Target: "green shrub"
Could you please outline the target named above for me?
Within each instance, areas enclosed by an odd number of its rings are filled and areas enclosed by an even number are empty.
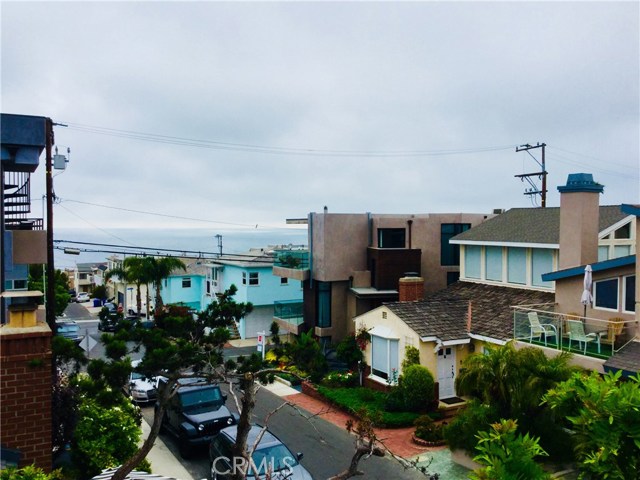
[[[356,339],[355,333],[346,337],[337,345],[336,350],[337,358],[347,364],[349,368],[356,369],[358,362],[363,361],[363,353]]]
[[[350,371],[346,372],[341,372],[336,371],[328,373],[323,379],[322,384],[334,388],[345,387],[353,387],[358,385],[359,381],[359,374],[355,372]]]
[[[6,469],[0,470],[0,480],[62,480],[63,476],[60,470],[55,470],[50,473],[46,473],[41,469],[32,465],[19,468],[10,467]]]
[[[392,387],[385,400],[385,404],[384,409],[388,412],[400,412],[406,410],[403,396],[403,392],[399,386],[394,386],[396,387]]]
[[[474,480],[494,480],[513,479],[546,480],[551,478],[534,459],[537,456],[547,456],[546,452],[539,446],[537,438],[527,435],[517,434],[517,422],[513,420],[500,420],[500,422],[491,425],[491,430],[479,432],[477,436],[478,442],[476,450],[480,453],[473,459],[484,466],[469,477]]]
[[[410,345],[405,346],[405,357],[402,363],[402,370],[405,371],[409,367],[413,365],[420,365],[419,349]]]
[[[426,411],[432,406],[434,399],[434,388],[435,384],[433,376],[428,369],[420,365],[411,365],[403,372],[399,386],[400,386],[406,410],[415,412]]]
[[[452,422],[444,428],[444,437],[451,449],[460,449],[464,450],[471,455],[475,455],[475,449],[477,442],[476,436],[479,431],[488,430],[490,425],[499,419],[499,414],[496,407],[482,404],[477,400],[473,400],[468,403],[466,408],[458,414]]]
[[[416,427],[415,436],[425,441],[436,442],[440,441],[444,439],[443,432],[443,426],[440,424],[436,424],[429,415],[420,415],[414,422],[414,426]]]
[[[99,404],[91,398],[83,398],[79,407],[79,419],[76,428],[72,445],[72,456],[75,466],[83,477],[92,477],[104,469],[120,465],[130,458],[138,449],[137,445],[141,434],[139,409],[123,397],[124,401],[117,405],[106,407]]]

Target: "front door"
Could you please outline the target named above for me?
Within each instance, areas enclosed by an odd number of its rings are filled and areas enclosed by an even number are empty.
[[[438,370],[439,394],[440,399],[450,398],[455,396],[455,388],[454,384],[455,376],[455,349],[448,347],[442,347],[438,352],[437,368]]]

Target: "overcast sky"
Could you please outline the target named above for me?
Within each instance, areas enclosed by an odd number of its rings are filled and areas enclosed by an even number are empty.
[[[47,116],[69,127],[55,127],[56,143],[61,153],[72,148],[67,170],[55,178],[55,192],[62,202],[55,207],[55,227],[101,228],[158,227],[285,226],[285,218],[302,217],[313,211],[383,213],[490,212],[495,208],[530,207],[532,198],[522,194],[529,186],[513,176],[541,170],[530,155],[514,151],[517,145],[547,143],[548,206],[558,206],[558,188],[571,172],[590,172],[605,188],[600,204],[639,203],[639,57],[639,2],[498,2],[492,3],[430,2],[387,3],[231,2],[1,2],[1,112]],[[33,176],[34,213],[40,214],[45,171],[41,167]],[[539,161],[540,148],[530,151]]]

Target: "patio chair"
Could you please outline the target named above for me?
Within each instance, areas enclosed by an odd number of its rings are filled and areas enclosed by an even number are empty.
[[[544,341],[546,347],[547,345],[547,337],[553,336],[558,340],[556,327],[552,324],[541,324],[537,312],[528,312],[528,316],[530,325],[530,344],[535,336],[541,339],[544,335]]]
[[[582,344],[584,341],[584,345],[583,354],[587,355],[586,354],[587,344],[596,341],[598,348],[598,353],[600,353],[600,335],[596,333],[585,333],[584,326],[582,322],[578,320],[567,320],[569,339],[569,348],[571,351],[572,341],[577,341],[579,348],[582,348]]]

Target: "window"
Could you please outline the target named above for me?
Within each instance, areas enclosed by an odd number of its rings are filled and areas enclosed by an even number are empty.
[[[609,247],[607,246],[599,246],[598,249],[598,262],[608,260],[609,258]]]
[[[454,236],[467,230],[471,227],[471,224],[441,224],[441,265],[446,266],[456,266],[460,264],[460,246],[455,244],[450,244],[449,241]]]
[[[331,282],[319,282],[316,283],[317,287],[317,326],[322,328],[331,327]]]
[[[618,258],[630,255],[631,254],[630,245],[615,245],[614,247],[614,251],[613,258]]]
[[[634,275],[624,277],[624,299],[623,308],[625,312],[635,312],[635,304],[636,300],[635,296],[636,276]]]
[[[387,319],[387,312],[385,311],[380,312],[382,313],[382,319]]]
[[[479,279],[481,270],[481,246],[466,246],[464,250],[465,252],[465,277],[470,278]]]
[[[614,238],[617,239],[630,239],[631,237],[631,228],[630,230],[631,223],[627,223],[627,224],[621,227],[614,232]]]
[[[618,311],[618,278],[610,279],[594,282],[594,307],[610,310]]]
[[[398,348],[399,340],[389,339],[372,335],[371,337],[372,359],[372,374],[385,379],[393,378],[393,371],[398,372]]]
[[[280,285],[288,285],[289,281],[288,283],[288,278],[286,277],[281,277],[280,280]]]
[[[521,284],[526,284],[526,250],[523,248],[512,247],[507,249],[507,279],[508,283]]]
[[[211,293],[211,281],[209,280],[207,280],[206,285],[206,293],[209,294]]]
[[[191,278],[189,277],[186,277],[182,278],[182,288],[191,288]]]
[[[549,249],[532,249],[532,285],[543,287],[552,287],[552,282],[542,280],[542,274],[548,273],[553,270],[553,251]]]
[[[405,228],[382,228],[378,230],[378,248],[405,248]]]
[[[486,247],[485,251],[486,269],[486,279],[496,281],[502,281],[502,247]]]
[[[88,274],[86,273],[80,273],[79,276],[79,280],[87,280],[87,278]]]
[[[247,272],[242,272],[242,284],[245,285],[255,286],[259,285],[259,273],[257,272],[249,272],[247,276]]]

